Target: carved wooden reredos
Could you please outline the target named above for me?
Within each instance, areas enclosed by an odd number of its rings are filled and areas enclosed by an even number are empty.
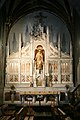
[[[46,12],[43,12],[43,14],[40,12],[35,12],[30,14],[25,17],[24,16],[25,20],[21,19],[22,20],[15,24],[10,33],[7,46],[6,68],[6,73],[5,82],[6,86],[12,84],[21,85],[25,84],[26,87],[52,87],[55,85],[64,85],[68,84],[73,85],[73,81],[72,65],[72,53],[70,35],[67,29],[63,23],[58,18],[51,14]]]

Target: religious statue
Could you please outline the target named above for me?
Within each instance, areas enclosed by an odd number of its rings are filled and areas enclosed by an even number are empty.
[[[43,69],[43,54],[41,50],[38,50],[35,57],[36,67],[36,69],[41,70]]]

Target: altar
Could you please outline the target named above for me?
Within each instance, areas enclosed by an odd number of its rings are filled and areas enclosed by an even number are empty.
[[[20,33],[18,35],[18,51],[16,52],[12,51],[12,48],[10,48],[11,40],[10,43],[9,41],[7,45],[6,66],[5,87],[4,90],[4,102],[9,102],[7,101],[6,100],[7,95],[8,96],[11,89],[11,86],[14,85],[15,87],[15,91],[20,95],[22,94],[20,93],[33,94],[39,94],[44,95],[57,93],[58,95],[60,92],[61,91],[65,91],[65,87],[67,84],[71,87],[73,87],[73,82],[72,63],[73,59],[72,58],[72,54],[71,43],[70,41],[69,46],[70,48],[68,54],[67,52],[63,52],[61,47],[61,34],[59,33],[57,33],[57,40],[56,47],[50,40],[50,30],[48,25],[44,26],[44,24],[42,25],[41,21],[38,21],[38,23],[33,25],[29,31],[29,41],[24,47],[23,44],[24,34]],[[41,13],[39,15],[41,18]]]

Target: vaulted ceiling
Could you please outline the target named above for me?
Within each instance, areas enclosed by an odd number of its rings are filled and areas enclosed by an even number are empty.
[[[22,1],[22,4],[27,3],[31,2],[29,1],[35,2],[36,0],[13,0],[14,1],[10,0],[0,0],[0,9],[4,4],[6,2],[8,6],[7,7],[7,8],[10,7],[12,8],[12,10],[16,8],[16,6],[20,4],[21,2]],[[56,1],[55,2],[58,1],[59,3],[64,5],[64,2],[67,1],[68,1],[70,5],[76,9],[79,14],[80,14],[80,0],[56,0],[51,1],[53,0],[49,0],[49,2],[53,2],[54,3],[54,1]],[[39,2],[39,0],[37,0],[37,1]],[[41,1],[43,0],[40,0]]]
[[[76,9],[79,14],[80,14],[80,0],[5,0],[0,0],[0,10],[1,8],[4,4],[5,2],[7,6],[6,5],[7,9],[6,7],[6,12],[10,12],[11,15],[14,10],[19,10],[17,9],[22,8],[26,6],[27,5],[28,5],[32,4],[32,6],[33,6],[38,3],[40,3],[42,3],[38,5],[40,6],[43,2],[43,5],[45,1],[46,1],[46,3],[50,4],[52,7],[53,2],[54,3],[56,7],[57,2],[58,3],[63,6],[65,7],[66,6],[67,7],[68,7],[67,4],[67,1],[68,1],[69,4]],[[66,4],[66,5],[64,6],[65,2]],[[30,7],[29,5],[28,7]],[[34,3],[35,4],[33,4],[33,3]],[[46,7],[46,4],[45,5]],[[37,7],[38,7],[38,6],[37,5]]]
[[[55,13],[56,14],[57,14],[63,18],[63,15],[66,20],[68,14],[68,12],[70,16],[70,11],[67,9],[70,9],[68,3],[69,2],[61,2],[58,0],[53,0],[55,1],[51,0],[39,0],[41,1],[37,0],[27,0],[29,1],[25,0],[16,0],[18,1],[14,0],[8,0],[8,1],[6,0],[5,3],[5,8],[6,16],[9,17],[14,21],[20,18],[21,17],[23,17],[21,16],[29,13],[29,12],[37,10],[42,9],[48,10]]]
[[[70,4],[70,6],[71,4],[73,8],[76,9],[76,10],[80,16],[80,0],[68,0]]]
[[[55,14],[60,17],[64,22],[65,20],[66,25],[68,26],[69,30],[71,29],[72,15],[71,11],[71,7],[74,7],[78,12],[79,14],[80,8],[80,4],[79,0],[0,0],[0,8],[2,12],[3,17],[5,22],[9,24],[10,28],[11,28],[13,24],[23,16],[24,16],[24,15],[37,10],[41,10],[42,9],[50,12]]]

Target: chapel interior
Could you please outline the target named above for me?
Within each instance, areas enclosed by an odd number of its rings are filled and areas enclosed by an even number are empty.
[[[0,0],[0,120],[80,120],[80,1],[78,0],[21,0]]]

